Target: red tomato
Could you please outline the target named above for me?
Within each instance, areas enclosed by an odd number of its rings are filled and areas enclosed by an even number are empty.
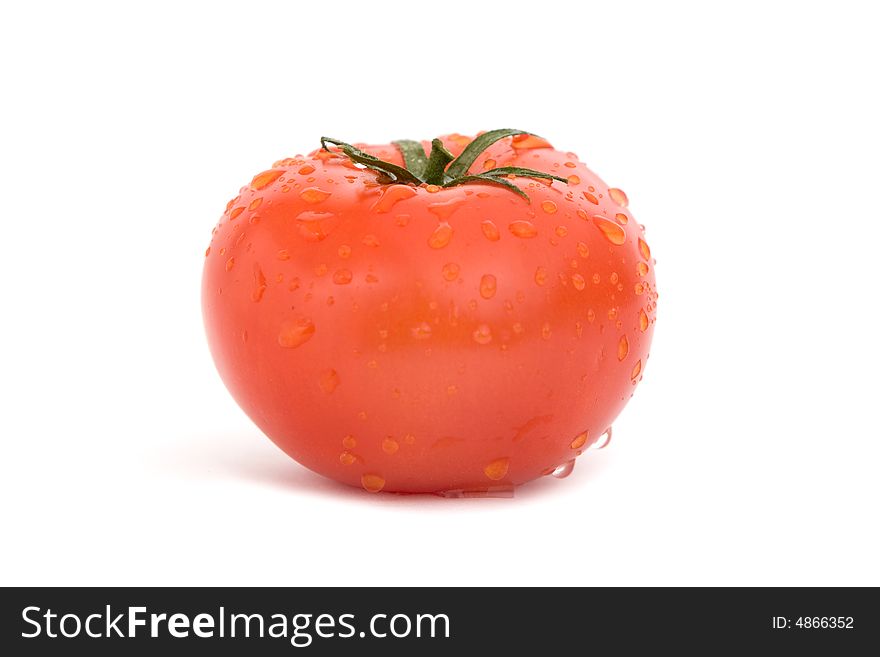
[[[532,135],[520,134],[493,142],[461,175],[506,167],[526,167],[566,178],[566,182],[492,172],[496,180],[477,179],[445,188],[362,167],[338,150],[317,150],[308,156],[282,160],[258,175],[226,206],[205,256],[202,303],[209,344],[222,380],[247,414],[286,454],[320,474],[372,492],[491,492],[522,484],[568,463],[598,440],[623,408],[645,369],[653,328],[657,295],[651,254],[639,224],[632,218],[624,192],[607,186],[575,157]],[[394,145],[361,148],[391,165],[403,166],[404,160]],[[453,134],[440,139],[451,155],[458,156],[472,139]],[[528,200],[504,184],[518,186]]]

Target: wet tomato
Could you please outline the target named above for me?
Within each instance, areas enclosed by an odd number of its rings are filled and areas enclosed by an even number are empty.
[[[229,203],[214,232],[204,265],[202,304],[210,348],[223,381],[250,418],[289,456],[320,474],[371,491],[493,494],[552,472],[567,474],[577,455],[607,439],[606,431],[632,394],[645,369],[654,322],[657,296],[651,252],[621,190],[609,187],[570,153],[556,150],[540,137],[503,129],[471,138],[453,134],[432,142],[357,147],[329,138],[311,155],[282,160],[258,175]]]

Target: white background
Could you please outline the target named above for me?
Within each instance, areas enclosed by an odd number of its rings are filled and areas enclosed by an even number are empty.
[[[869,3],[661,3],[384,2],[350,3],[4,3],[0,15],[0,167],[0,279],[2,283],[0,461],[0,584],[496,585],[547,584],[880,585],[877,382],[880,142],[877,70],[880,48]],[[586,454],[566,481],[547,478],[518,490],[515,499],[469,500],[371,495],[319,478],[284,456],[239,410],[217,377],[204,340],[199,297],[202,256],[215,220],[239,187],[277,159],[313,149],[322,133],[373,143],[513,126],[540,133],[562,150],[572,150],[609,183],[624,188],[658,258],[659,319],[646,379],[618,421],[610,448]]]

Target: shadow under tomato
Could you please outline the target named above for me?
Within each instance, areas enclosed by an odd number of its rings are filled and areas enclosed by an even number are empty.
[[[520,500],[535,500],[563,494],[570,495],[600,476],[608,461],[608,455],[588,452],[579,458],[573,472],[563,480],[545,476],[517,487],[511,495],[496,497],[445,497],[433,494],[368,493],[360,489],[343,484],[317,474],[300,465],[272,445],[254,445],[259,437],[219,435],[209,440],[192,441],[169,459],[163,459],[164,463],[173,462],[181,473],[188,477],[228,478],[266,486],[291,493],[322,496],[372,504],[419,505],[454,505],[461,504],[480,505],[510,504]]]

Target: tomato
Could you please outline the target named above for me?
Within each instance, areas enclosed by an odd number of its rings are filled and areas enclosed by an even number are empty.
[[[234,398],[263,432],[296,461],[327,477],[371,491],[493,494],[560,469],[566,473],[574,458],[599,441],[629,399],[645,368],[654,325],[657,294],[651,252],[621,190],[609,187],[570,153],[553,149],[544,139],[517,131],[491,131],[474,140],[455,134],[430,142],[354,147],[329,138],[311,155],[281,160],[257,176],[229,203],[214,232],[204,265],[202,301],[208,340],[219,373]]]

